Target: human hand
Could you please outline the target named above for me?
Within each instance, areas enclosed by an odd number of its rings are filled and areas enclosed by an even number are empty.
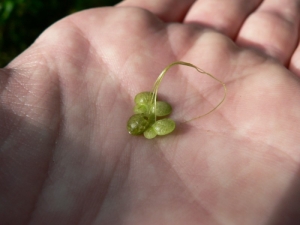
[[[256,225],[299,224],[299,190],[300,142],[300,85],[298,77],[300,73],[298,40],[299,22],[299,6],[296,1],[261,1],[233,0],[214,1],[210,0],[194,1],[157,0],[147,1],[128,0],[115,7],[93,9],[72,15],[58,22],[44,32],[32,46],[1,71],[1,111],[2,125],[0,133],[1,146],[0,159],[0,221],[4,224],[144,224],[198,224],[231,224]],[[159,94],[173,105],[172,118],[179,123],[176,129],[171,135],[151,140],[129,135],[126,129],[126,122],[132,113],[133,99],[136,93],[150,90],[157,76],[166,65],[177,60],[190,62],[219,78],[227,85],[228,95],[221,107],[206,117],[183,124],[179,122],[196,116],[212,108],[222,97],[222,86],[210,79],[188,68],[179,66],[171,70],[163,80]]]

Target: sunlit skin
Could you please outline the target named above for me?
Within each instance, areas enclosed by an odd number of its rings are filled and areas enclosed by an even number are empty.
[[[299,0],[252,0],[201,0],[197,1],[161,0],[128,0],[115,7],[97,8],[75,14],[61,20],[43,32],[33,45],[0,71],[0,102],[1,106],[0,153],[0,224],[25,225],[51,225],[55,224],[74,225],[180,225],[184,224],[193,225],[299,225],[300,203],[300,93]],[[223,94],[222,85],[193,69],[180,66],[172,68],[162,82],[159,91],[159,99],[169,103],[173,109],[170,117],[176,122],[176,129],[171,134],[148,140],[142,136],[129,135],[125,125],[133,112],[135,94],[150,90],[159,73],[170,63],[178,60],[192,63],[223,81],[228,89],[227,96],[222,105],[209,115],[186,123],[181,123],[208,111],[219,102]]]

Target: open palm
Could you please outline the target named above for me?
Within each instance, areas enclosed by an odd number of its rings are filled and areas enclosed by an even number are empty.
[[[297,77],[300,73],[300,49],[297,50],[298,39],[299,5],[296,0],[279,1],[269,0],[264,1],[232,0],[214,1],[210,0],[188,1],[165,0],[145,1],[132,0],[123,2],[117,7],[99,8],[77,13],[58,22],[44,32],[32,46],[1,71],[1,89],[0,214],[1,224],[131,224],[173,224],[235,224],[252,225],[299,224],[300,202],[299,190],[300,144],[300,82]],[[173,106],[172,118],[177,122],[176,130],[170,135],[149,140],[141,136],[130,136],[126,129],[127,120],[132,114],[134,95],[142,91],[149,91],[160,72],[170,63],[179,60],[189,62],[214,75],[228,86],[228,95],[222,106],[208,116],[186,123],[180,123],[208,111],[222,99],[222,86],[210,78],[182,65],[172,68],[165,77],[159,90],[159,95]]]

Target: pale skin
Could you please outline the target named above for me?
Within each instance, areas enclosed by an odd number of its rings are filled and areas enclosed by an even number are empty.
[[[199,1],[159,0],[146,1],[128,0],[115,7],[93,9],[75,14],[58,22],[46,30],[31,47],[0,71],[1,104],[0,155],[0,224],[77,224],[84,225],[95,224],[149,225],[156,224],[223,225],[227,224],[260,225],[299,224],[300,204],[299,187],[300,169],[300,92],[299,1],[293,0],[274,1],[222,0],[203,0]],[[222,87],[203,75],[182,67],[173,70],[162,82],[159,92],[174,108],[170,117],[179,124],[173,133],[150,140],[128,134],[125,123],[132,114],[134,96],[139,92],[151,90],[154,81],[165,66],[176,60],[190,62],[212,74],[226,84],[228,91],[226,100],[218,109],[205,117],[180,126],[180,122],[203,113],[222,98]]]

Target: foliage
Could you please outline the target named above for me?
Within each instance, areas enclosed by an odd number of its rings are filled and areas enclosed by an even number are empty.
[[[49,0],[45,1],[37,0],[0,0],[0,67],[4,66],[16,56],[28,47],[37,37],[40,33],[53,23],[71,13],[89,8],[102,6],[113,5],[119,2],[121,0],[66,0],[62,1],[56,0]]]

